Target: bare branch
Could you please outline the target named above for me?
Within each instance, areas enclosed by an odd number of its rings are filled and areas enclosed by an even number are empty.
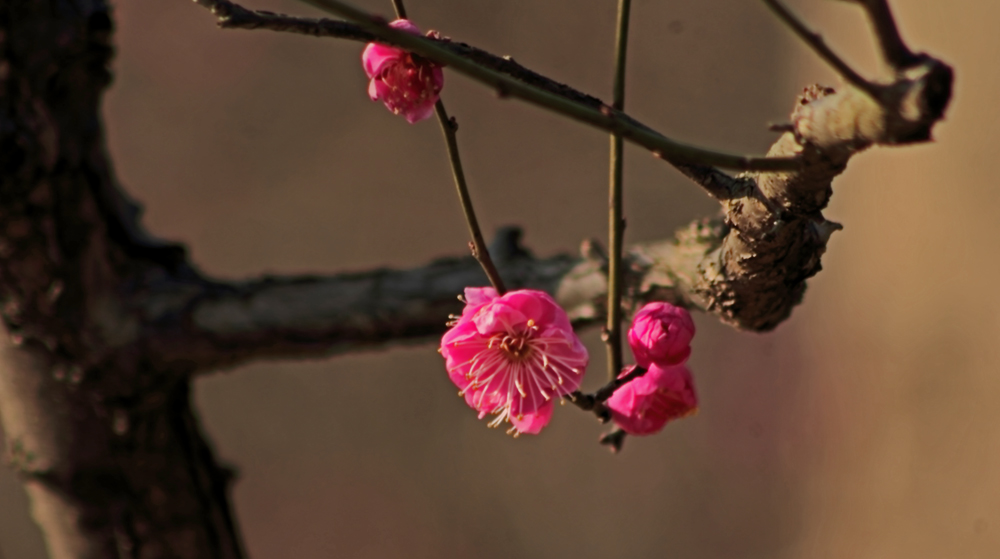
[[[745,184],[745,180],[737,179],[713,167],[696,165],[677,164],[673,165],[692,181],[701,186],[716,200],[725,201],[737,196],[749,186]]]
[[[356,25],[342,21],[332,20],[324,18],[319,19],[290,16],[266,11],[250,10],[227,0],[195,0],[197,4],[207,8],[216,16],[219,27],[230,29],[264,29],[281,32],[289,32],[318,37],[328,37],[367,42],[375,40],[375,36],[362,30]]]
[[[378,41],[402,47],[409,51],[444,65],[494,89],[499,96],[518,98],[610,133],[619,134],[622,138],[658,154],[668,161],[702,164],[734,169],[766,171],[793,170],[799,167],[795,157],[752,157],[722,153],[677,142],[598,100],[595,106],[592,97],[530,71],[511,61],[459,43],[451,43],[449,39],[417,36],[391,28],[383,18],[370,15],[336,0],[308,0],[309,4],[348,18],[357,23],[360,29],[376,36]],[[235,8],[229,0],[195,0],[200,5],[224,13]],[[282,23],[275,23],[274,30],[289,30],[299,32],[299,28],[281,28],[289,22],[282,15]],[[257,12],[258,20],[267,20],[271,15]]]
[[[879,43],[884,60],[893,68],[898,71],[914,66],[921,62],[922,57],[915,54],[908,48],[901,38],[887,0],[843,0],[848,2],[860,4],[866,11],[874,32]]]
[[[621,338],[622,318],[622,296],[623,290],[622,255],[625,232],[623,175],[624,163],[623,139],[620,135],[612,134],[610,138],[609,217],[608,231],[609,258],[608,275],[609,279],[607,319],[602,336],[607,350],[608,379],[613,381],[623,368],[623,358]],[[614,76],[613,81],[613,107],[620,111],[624,109],[627,53],[631,4],[630,0],[619,0],[616,31]]]
[[[795,132],[787,132],[770,148],[773,155],[797,154],[806,164],[801,172],[730,177],[712,168],[681,167],[725,202],[722,218],[695,221],[677,233],[674,239],[631,247],[625,254],[624,303],[632,308],[652,300],[666,300],[712,313],[727,323],[745,330],[768,331],[782,322],[802,299],[806,279],[817,273],[830,235],[841,227],[821,216],[832,192],[832,181],[855,153],[875,143],[890,144],[926,138],[941,116],[950,94],[951,68],[930,58],[923,73],[911,69],[912,78],[901,78],[887,89],[899,103],[884,106],[851,87],[841,92],[818,86],[807,88],[796,103],[791,118]],[[461,311],[455,296],[466,286],[484,284],[486,279],[472,258],[439,260],[414,270],[382,270],[320,278],[269,278],[243,283],[211,282],[193,273],[177,274],[171,283],[161,281],[128,306],[139,311],[146,336],[140,344],[161,362],[184,362],[199,372],[259,358],[318,356],[375,348],[393,343],[430,341],[444,332],[446,315]],[[530,287],[552,293],[578,326],[596,323],[606,315],[607,261],[592,250],[582,259],[562,255],[538,260],[517,244],[517,230],[507,230],[490,247],[499,269],[512,288]]]
[[[146,345],[159,361],[189,363],[200,372],[262,358],[300,358],[376,349],[390,344],[428,342],[444,333],[449,314],[460,313],[462,306],[457,297],[467,286],[486,285],[487,279],[473,257],[439,259],[422,268],[410,270],[381,269],[326,277],[267,277],[253,281],[233,283],[213,282],[197,278],[161,286],[159,293],[136,302],[144,323],[149,324]],[[518,237],[507,229],[493,245],[494,257],[511,288],[531,287],[551,292],[562,290],[562,301],[576,301],[576,320],[585,322],[595,314],[592,301],[583,300],[592,293],[604,293],[599,267],[582,265],[574,259],[563,255],[536,260],[520,247],[502,247],[504,242]],[[587,281],[599,283],[587,291]],[[580,274],[575,283],[568,277]]]
[[[855,72],[852,68],[827,46],[820,35],[808,29],[806,25],[785,6],[778,0],[763,0],[765,4],[825,61],[829,64],[844,78],[846,82],[863,91],[875,99],[880,99],[881,89],[878,85],[868,81]]]
[[[213,370],[263,358],[305,358],[376,349],[395,344],[432,342],[445,332],[447,316],[461,312],[461,304],[456,297],[466,287],[488,283],[474,258],[439,259],[424,267],[407,270],[383,269],[324,277],[269,277],[247,282],[225,283],[191,277],[168,284],[160,280],[154,293],[146,290],[130,304],[144,326],[144,338],[136,342],[157,362],[185,363],[192,372]],[[818,229],[789,228],[796,242],[783,235],[775,242],[801,256],[778,263],[765,253],[760,260],[774,264],[771,273],[730,278],[726,269],[729,261],[746,259],[720,250],[730,237],[739,236],[719,220],[696,221],[670,240],[633,246],[625,253],[625,306],[633,309],[650,300],[667,300],[715,314],[724,321],[747,330],[769,330],[785,319],[800,300],[806,278],[818,270],[819,257],[830,234],[821,237]],[[491,245],[497,265],[511,289],[530,288],[551,292],[578,328],[604,321],[607,296],[606,260],[602,258],[575,258],[565,255],[537,259],[520,246],[500,248],[497,240]],[[514,238],[508,229],[501,238]]]
[[[506,291],[505,285],[497,270],[484,240],[468,187],[458,147],[456,132],[458,128],[457,119],[449,116],[442,100],[438,98],[434,107],[437,118],[444,137],[454,180],[462,209],[470,234],[471,239],[469,246],[473,256],[480,264],[493,287],[499,295],[503,295]],[[407,14],[403,0],[391,0],[398,19],[407,19]]]
[[[440,98],[435,105],[435,112],[444,137],[457,193],[470,234],[471,239],[469,246],[473,256],[480,264],[489,280],[490,284],[502,295],[506,292],[506,287],[491,257],[489,249],[484,240],[472,202],[459,153],[456,134],[458,127],[457,120],[449,116]]]
[[[631,381],[644,375],[648,369],[636,366],[624,376],[614,378],[592,394],[587,394],[577,390],[568,395],[569,402],[584,411],[591,411],[603,424],[611,420],[611,412],[604,404],[614,393],[618,389]]]

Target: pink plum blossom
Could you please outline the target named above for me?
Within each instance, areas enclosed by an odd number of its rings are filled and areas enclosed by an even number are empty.
[[[566,314],[548,294],[534,290],[516,290],[501,296],[492,288],[466,288],[464,313],[455,319],[450,330],[443,336],[440,349],[451,381],[458,386],[468,405],[478,411],[481,418],[488,414],[496,415],[489,425],[495,427],[506,421],[513,425],[508,432],[536,434],[551,420],[554,400],[575,391],[579,386],[588,363],[588,353],[574,332]]]
[[[686,309],[664,302],[654,302],[646,305],[634,316],[632,326],[628,333],[628,340],[637,364],[642,367],[649,368],[651,364],[665,366],[684,363],[691,353],[690,343],[695,333],[695,326],[690,314]]]
[[[368,43],[362,55],[362,64],[367,75],[371,79],[368,91],[371,100],[381,100],[392,113],[404,116],[411,124],[426,119],[432,114],[443,85],[443,73],[440,65],[412,54],[400,48],[376,43]],[[419,35],[419,29],[407,19],[397,19],[389,24],[391,27]]]
[[[526,413],[519,417],[511,417],[512,431],[515,436],[523,433],[532,434],[538,434],[542,428],[546,426],[551,419],[553,413],[554,407],[553,401],[547,401],[539,409],[532,413]]]
[[[612,418],[617,425],[626,432],[633,435],[649,435],[660,431],[669,421],[691,415],[697,411],[697,397],[690,371],[683,364],[663,367],[653,364],[644,375],[630,381],[615,391],[605,404],[612,411]],[[635,365],[625,368],[619,376],[621,378],[633,370]]]

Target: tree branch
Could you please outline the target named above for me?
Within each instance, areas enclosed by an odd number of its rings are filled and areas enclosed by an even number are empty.
[[[674,167],[691,180],[705,189],[712,197],[721,202],[726,201],[736,196],[750,186],[743,180],[737,179],[711,166],[680,164],[675,164]]]
[[[792,113],[792,128],[771,147],[771,154],[799,156],[806,164],[801,172],[729,177],[711,168],[692,166],[680,169],[710,187],[725,204],[722,217],[693,222],[670,240],[630,247],[625,256],[625,304],[632,308],[651,300],[666,300],[714,314],[724,322],[745,330],[768,331],[784,321],[802,298],[806,280],[821,269],[820,260],[831,234],[841,226],[821,216],[832,192],[832,180],[843,171],[850,157],[871,145],[900,143],[928,137],[950,98],[951,69],[943,63],[928,57],[924,64],[888,85],[885,105],[850,87],[840,92],[814,85],[804,90]],[[438,260],[423,268],[403,271],[382,270],[323,278],[271,278],[236,284],[186,279],[159,289],[164,302],[151,297],[143,315],[157,359],[191,363],[200,371],[257,358],[325,355],[379,347],[388,343],[429,341],[444,332],[444,317],[461,309],[454,297],[466,286],[486,283],[472,258]],[[531,287],[553,293],[578,326],[600,322],[606,314],[607,260],[591,251],[581,259],[559,256],[537,260],[518,244],[510,231],[491,247],[500,270],[513,288]]]
[[[868,17],[880,46],[884,60],[895,70],[902,71],[921,62],[922,57],[913,53],[902,40],[888,4],[887,0],[843,0],[845,1],[859,4],[866,10]]]
[[[854,87],[866,93],[875,99],[879,99],[881,92],[880,86],[864,79],[827,46],[820,35],[808,29],[808,27],[779,0],[763,0],[766,5],[808,45],[825,61],[833,67],[844,79],[848,83]]]
[[[610,133],[619,134],[622,138],[651,151],[659,157],[671,161],[710,165],[733,169],[766,171],[793,170],[799,166],[796,158],[752,157],[728,154],[684,144],[670,139],[623,113],[593,98],[526,69],[507,58],[502,58],[448,39],[417,36],[391,28],[383,18],[370,15],[336,0],[306,0],[312,5],[354,21],[361,30],[375,36],[379,42],[395,45],[444,65],[492,88],[502,97],[515,97]],[[198,4],[220,13],[228,13],[235,6],[228,0],[195,0]],[[273,29],[299,31],[299,28],[287,28],[287,16],[281,16],[281,23],[275,23]],[[257,28],[261,28],[271,14],[258,12]],[[247,17],[246,10],[241,8],[240,17]]]
[[[610,138],[609,217],[609,261],[608,272],[609,282],[607,310],[607,319],[603,335],[607,350],[608,378],[612,382],[623,368],[623,357],[621,337],[622,319],[622,296],[623,290],[622,255],[625,229],[623,179],[624,157],[622,136],[613,133]],[[614,77],[613,81],[613,108],[621,112],[624,108],[626,66],[631,0],[619,0],[616,31]]]
[[[713,313],[738,328],[761,331],[775,328],[801,300],[807,278],[818,272],[829,236],[841,226],[824,219],[821,213],[832,192],[831,183],[853,154],[875,143],[891,144],[927,136],[940,118],[950,92],[951,72],[948,66],[931,58],[924,72],[910,71],[915,78],[901,78],[889,87],[904,103],[880,105],[865,94],[849,88],[841,92],[816,86],[805,89],[792,114],[794,132],[787,132],[771,147],[771,153],[799,155],[807,164],[802,172],[729,177],[709,168],[688,168],[687,172],[707,177],[702,181],[727,183],[716,189],[725,202],[724,218],[695,221],[669,241],[634,246],[627,252],[626,299],[632,307],[648,300],[668,300]],[[176,340],[175,348],[205,347],[203,340],[215,340],[204,356],[188,355],[182,358],[211,367],[254,357],[329,354],[349,348],[372,348],[393,340],[429,340],[444,331],[443,315],[459,311],[460,305],[450,299],[465,286],[485,283],[472,259],[439,260],[426,267],[408,271],[379,271],[328,278],[272,279],[238,285],[212,284],[204,289],[183,285],[193,295],[175,299],[188,314],[165,310],[164,315],[184,317],[156,338]],[[606,311],[601,302],[606,295],[605,261],[595,257],[535,259],[515,243],[497,252],[516,255],[497,259],[497,264],[513,286],[542,289],[554,294],[580,325],[598,321]],[[196,328],[184,336],[178,324],[192,324]],[[164,348],[163,358],[178,359],[176,355]],[[262,348],[261,339],[278,340]],[[919,109],[915,114],[903,111],[900,107]]]
[[[375,41],[375,36],[348,22],[323,18],[319,19],[291,16],[260,10],[250,10],[227,0],[194,0],[198,4],[207,8],[217,17],[217,23],[220,28],[253,30],[264,29],[280,32],[289,32],[318,37],[340,38],[364,42]]]
[[[435,112],[444,137],[455,184],[458,196],[469,231],[471,239],[469,244],[473,257],[479,262],[491,284],[501,296],[508,290],[496,267],[484,240],[472,202],[459,153],[456,134],[458,127],[457,121],[448,115],[443,103],[439,98],[435,105]]]

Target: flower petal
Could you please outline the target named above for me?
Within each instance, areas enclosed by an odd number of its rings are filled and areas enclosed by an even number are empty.
[[[405,51],[396,47],[374,43],[369,43],[364,50],[362,54],[362,61],[363,67],[368,77],[373,78],[381,75],[388,65],[398,63],[405,54]]]
[[[434,97],[434,98],[412,108],[405,112],[405,117],[408,123],[412,124],[426,119],[434,113],[437,96]]]
[[[689,415],[697,410],[697,398],[690,372],[685,366],[676,366],[664,368],[654,365],[644,375],[619,388],[606,402],[616,424],[631,435],[648,435],[660,431],[670,421]],[[623,370],[623,375],[631,371],[634,365]]]
[[[368,90],[368,93],[372,101],[376,101],[383,97],[384,97],[385,91],[387,87],[382,81],[374,77],[370,82]]]
[[[550,421],[552,417],[554,406],[551,401],[539,408],[536,412],[524,414],[520,417],[512,416],[510,422],[519,434],[538,434]]]
[[[443,337],[440,351],[445,359],[450,380],[461,389],[468,405],[480,412],[480,417],[487,413],[498,414],[494,422],[516,421],[515,431],[536,433],[550,420],[553,401],[578,388],[589,359],[586,349],[575,334],[565,313],[548,294],[532,290],[517,290],[500,297],[492,288],[468,288],[466,292],[466,306],[461,317]]]
[[[484,335],[491,335],[497,333],[514,333],[517,326],[525,327],[529,318],[517,308],[506,303],[507,294],[480,309],[472,319],[480,333]]]
[[[494,287],[466,287],[464,290],[464,296],[467,306],[473,306],[477,307],[487,303],[497,298],[498,298],[498,293]]]
[[[406,19],[397,19],[389,23],[389,26],[398,30],[409,32],[416,35],[420,35],[420,31],[418,27],[410,21]]]

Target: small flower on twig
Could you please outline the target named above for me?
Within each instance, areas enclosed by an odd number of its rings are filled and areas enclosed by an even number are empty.
[[[633,324],[628,333],[628,340],[637,364],[642,367],[648,368],[653,364],[664,366],[684,363],[690,355],[690,343],[695,333],[695,326],[690,314],[686,309],[664,302],[654,302],[644,306],[634,317]]]
[[[488,425],[495,427],[507,421],[513,425],[508,432],[517,435],[522,433],[537,434],[551,419],[554,401],[576,390],[579,386],[589,360],[588,353],[574,332],[566,314],[548,294],[533,290],[514,290],[500,297],[493,288],[466,288],[464,312],[451,323],[452,328],[442,338],[440,351],[445,360],[449,377],[459,388],[469,406],[479,411],[481,418],[490,413],[496,416]]]
[[[690,371],[683,365],[663,366],[653,363],[645,374],[632,380],[616,390],[612,396],[604,403],[611,412],[613,421],[624,431],[632,435],[649,435],[660,431],[669,421],[691,415],[697,411],[697,397]],[[624,367],[620,377],[627,375],[636,365]]]
[[[365,72],[371,80],[368,91],[371,100],[382,100],[386,107],[395,114],[404,116],[411,124],[426,119],[432,114],[443,85],[443,73],[440,65],[408,52],[400,48],[376,43],[368,43],[362,55],[362,61]],[[397,19],[389,24],[391,27],[419,35],[419,29],[407,19]]]

